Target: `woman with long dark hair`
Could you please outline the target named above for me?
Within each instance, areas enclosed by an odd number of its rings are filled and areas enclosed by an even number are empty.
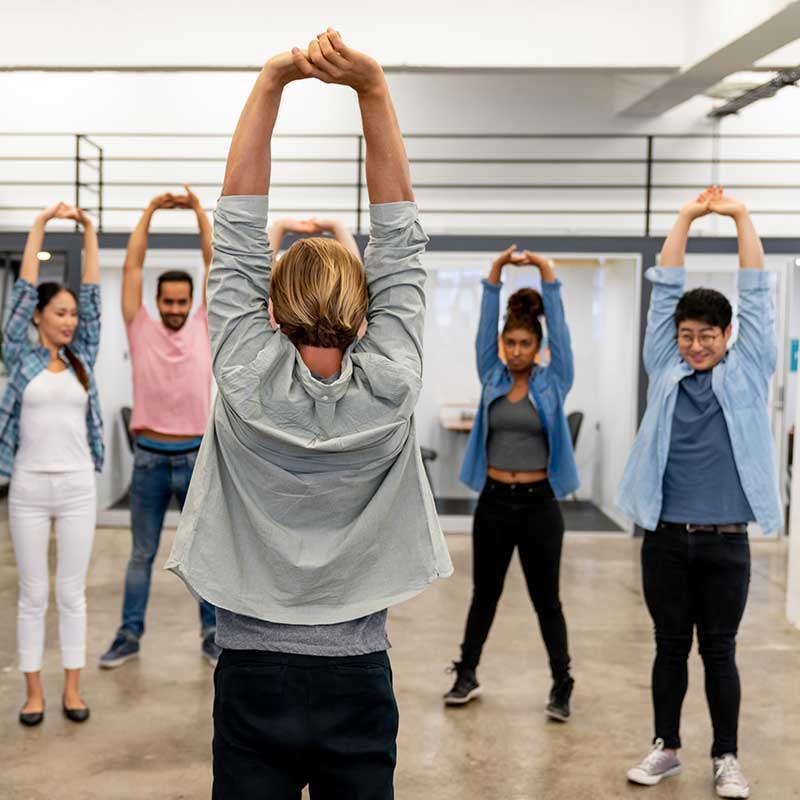
[[[481,692],[475,671],[493,620],[513,551],[517,549],[548,653],[553,683],[545,713],[555,720],[566,721],[570,714],[569,701],[574,683],[571,674],[566,625],[559,597],[559,577],[564,525],[558,499],[577,489],[579,480],[563,404],[574,380],[571,344],[552,261],[533,252],[516,253],[514,244],[496,258],[484,287],[476,349],[478,373],[482,386],[482,398],[467,448],[460,479],[481,493],[473,523],[473,596],[463,641],[461,661],[454,664],[456,683],[444,697],[446,705],[466,704]],[[505,363],[500,358],[498,343],[499,303],[502,271],[505,266],[535,266],[542,276],[542,294],[531,288],[523,288],[511,295],[502,334]],[[547,366],[537,364],[543,337],[540,316],[545,315],[550,356]]]
[[[101,471],[103,459],[102,420],[92,370],[99,346],[100,308],[98,242],[92,223],[82,210],[61,203],[43,211],[36,219],[28,235],[19,277],[14,287],[10,315],[4,331],[3,354],[10,378],[0,409],[0,474],[10,476],[9,521],[19,574],[18,629],[19,665],[25,676],[27,697],[19,717],[21,724],[38,725],[44,718],[44,694],[41,678],[45,633],[45,615],[49,596],[48,551],[51,522],[55,520],[58,554],[56,589],[63,668],[66,673],[61,706],[68,719],[83,723],[90,713],[79,692],[80,669],[85,665],[86,635],[85,578],[91,553],[96,517],[95,471]],[[84,228],[84,276],[79,295],[61,284],[49,282],[36,286],[45,226],[53,218],[72,219]],[[28,336],[31,322],[37,330],[36,342]]]

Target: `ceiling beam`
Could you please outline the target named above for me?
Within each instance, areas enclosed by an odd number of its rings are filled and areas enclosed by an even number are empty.
[[[796,0],[762,23],[686,68],[622,110],[621,115],[651,117],[660,115],[710,88],[734,72],[750,69],[756,61],[800,37],[800,1]]]

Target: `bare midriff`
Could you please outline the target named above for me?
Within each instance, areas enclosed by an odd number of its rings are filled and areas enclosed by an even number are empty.
[[[167,434],[144,428],[146,429],[137,429],[136,434],[153,440],[167,442],[181,442],[199,438],[196,436],[176,435]]]
[[[489,467],[487,473],[490,478],[499,482],[511,484],[526,483],[532,483],[546,480],[548,476],[547,470],[522,471],[516,472]]]

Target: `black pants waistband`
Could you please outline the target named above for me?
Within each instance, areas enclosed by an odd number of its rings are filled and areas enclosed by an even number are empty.
[[[482,494],[487,497],[516,501],[538,500],[556,498],[548,479],[533,482],[513,483],[506,483],[487,477]]]

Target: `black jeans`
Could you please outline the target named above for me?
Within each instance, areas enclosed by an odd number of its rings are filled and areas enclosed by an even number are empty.
[[[505,578],[515,547],[518,551],[529,594],[537,614],[541,631],[548,653],[551,671],[555,681],[568,676],[570,662],[567,639],[567,630],[559,595],[559,578],[564,526],[561,510],[548,482],[543,481],[532,484],[506,484],[488,478],[476,509],[473,524],[473,595],[462,646],[462,664],[476,669],[502,593]]]
[[[303,787],[308,785],[311,797],[320,800],[388,800],[393,799],[393,774],[396,761],[397,707],[394,697],[390,664],[386,652],[350,657],[319,657],[244,650],[223,650],[215,674],[213,761],[214,779],[212,800],[300,800]]]
[[[747,533],[688,532],[679,526],[661,524],[656,532],[646,531],[642,551],[642,573],[645,599],[655,626],[656,655],[652,673],[652,691],[655,716],[655,737],[663,739],[667,748],[681,747],[679,732],[681,709],[688,684],[687,662],[696,625],[700,653],[705,668],[705,691],[713,725],[714,739],[711,754],[715,757],[737,752],[737,733],[741,691],[735,656],[735,638],[745,609],[750,577],[750,552]]]

